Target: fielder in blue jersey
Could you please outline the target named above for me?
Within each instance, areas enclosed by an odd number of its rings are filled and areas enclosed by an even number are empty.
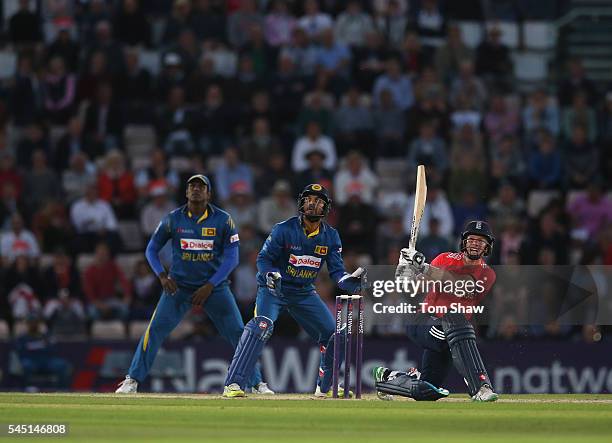
[[[135,352],[128,374],[116,392],[121,393],[137,392],[138,383],[146,378],[163,341],[193,306],[203,306],[219,333],[235,348],[239,342],[244,326],[237,304],[228,284],[228,276],[239,262],[239,236],[234,223],[229,214],[210,203],[211,185],[207,176],[198,174],[191,177],[188,181],[186,194],[187,204],[171,212],[161,221],[146,248],[146,257],[151,267],[159,278],[163,288],[163,292],[149,324]],[[274,394],[262,381],[259,368],[254,365],[246,380],[248,386],[256,393]],[[169,239],[172,243],[172,262],[168,275],[160,262],[158,253]]]
[[[348,274],[345,270],[342,258],[342,245],[337,231],[322,220],[331,208],[331,201],[325,188],[318,184],[310,184],[302,191],[298,200],[299,215],[276,225],[262,247],[257,260],[257,278],[258,288],[254,318],[247,323],[242,334],[227,375],[224,392],[225,397],[245,397],[245,389],[265,344],[269,340],[279,313],[286,309],[321,348],[321,360],[315,395],[323,397],[331,395],[335,322],[330,311],[315,290],[314,282],[322,266],[326,263],[330,275],[340,288],[352,294],[359,293],[361,289],[361,276],[364,271],[360,268],[352,274]]]

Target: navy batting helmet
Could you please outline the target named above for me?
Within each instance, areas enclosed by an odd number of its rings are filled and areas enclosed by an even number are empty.
[[[476,235],[481,236],[485,238],[487,243],[487,247],[486,247],[483,255],[488,256],[491,252],[495,239],[488,223],[484,221],[480,221],[471,221],[467,224],[465,229],[461,235],[461,242],[460,249],[463,253],[466,249],[466,240],[469,235]]]

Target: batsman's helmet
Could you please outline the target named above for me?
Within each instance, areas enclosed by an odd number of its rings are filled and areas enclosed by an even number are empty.
[[[488,223],[484,221],[480,221],[471,221],[467,224],[465,229],[461,235],[461,242],[460,249],[463,253],[466,249],[466,240],[469,235],[476,235],[481,236],[485,238],[487,243],[487,247],[486,247],[483,255],[488,256],[491,252],[495,239]]]
[[[309,184],[302,190],[298,197],[298,212],[302,215],[306,215],[304,211],[304,205],[306,197],[310,195],[314,195],[320,198],[324,201],[323,211],[322,214],[314,216],[315,215],[310,215],[307,217],[312,217],[323,218],[327,216],[329,212],[331,207],[332,201],[327,190],[323,186],[319,184]]]

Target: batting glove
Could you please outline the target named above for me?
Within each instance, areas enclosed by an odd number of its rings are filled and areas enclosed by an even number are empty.
[[[400,256],[398,261],[398,265],[396,271],[396,276],[399,276],[411,278],[418,274],[424,273],[427,269],[428,265],[425,261],[425,256],[420,252],[414,249],[404,248],[400,251]]]
[[[280,295],[281,291],[281,274],[278,272],[268,272],[266,275],[266,285],[269,290],[275,295]]]

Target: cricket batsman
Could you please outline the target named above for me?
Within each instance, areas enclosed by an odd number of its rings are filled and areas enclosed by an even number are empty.
[[[151,267],[160,280],[163,291],[149,324],[134,354],[128,374],[117,389],[116,393],[134,393],[149,373],[161,344],[192,307],[202,305],[219,332],[235,349],[241,336],[244,325],[234,297],[229,287],[228,276],[239,262],[239,236],[231,216],[211,203],[211,183],[207,176],[197,174],[188,179],[186,192],[187,204],[172,211],[160,223],[146,247],[146,257]],[[245,379],[245,385],[260,394],[275,394],[262,381],[259,369],[254,364]],[[172,254],[172,263],[168,275],[159,260],[159,252],[168,240],[171,240]]]
[[[430,264],[426,264],[424,255],[420,252],[406,248],[401,250],[396,276],[411,278],[415,276],[434,281],[455,283],[457,288],[470,288],[452,293],[436,289],[428,291],[424,299],[423,312],[416,314],[414,323],[408,327],[408,335],[413,342],[423,347],[421,372],[413,368],[405,372],[394,371],[383,367],[374,368],[373,373],[380,399],[392,399],[384,394],[395,394],[421,400],[435,400],[448,396],[448,390],[440,388],[453,364],[468,385],[468,391],[473,401],[482,402],[496,401],[499,397],[493,390],[492,385],[476,344],[476,336],[470,318],[469,307],[477,306],[494,285],[496,274],[483,260],[492,250],[494,239],[488,224],[483,221],[470,221],[461,236],[460,252],[448,252],[438,255]],[[429,315],[425,306],[436,307],[436,315]]]
[[[346,273],[341,255],[342,247],[338,232],[322,220],[328,215],[332,203],[326,189],[319,184],[310,184],[303,189],[298,198],[298,215],[276,225],[262,247],[257,259],[257,277],[258,289],[254,316],[245,327],[231,363],[225,383],[223,397],[243,397],[245,388],[249,385],[249,377],[266,343],[270,338],[279,313],[286,309],[321,348],[321,360],[315,395],[322,398],[331,397],[334,339],[343,339],[335,336],[335,321],[330,311],[314,289],[314,283],[321,268],[326,263],[330,276],[341,289],[351,294],[359,293],[361,289],[361,276],[365,271],[360,267],[352,274]]]

